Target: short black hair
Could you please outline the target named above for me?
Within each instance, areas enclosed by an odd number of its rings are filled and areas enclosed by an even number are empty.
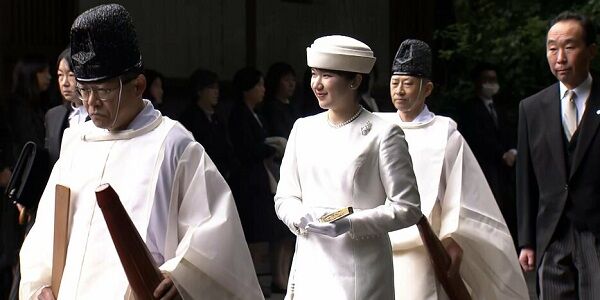
[[[214,72],[208,70],[202,69],[197,69],[191,74],[189,81],[189,86],[191,94],[192,101],[196,101],[198,97],[198,92],[203,90],[213,84],[218,83],[218,75]]]
[[[576,12],[570,11],[563,11],[558,15],[550,21],[547,31],[548,32],[552,26],[559,22],[564,21],[573,20],[579,22],[583,30],[584,40],[588,46],[592,44],[596,43],[596,35],[597,35],[595,26],[591,19],[585,15]]]
[[[233,87],[237,97],[241,100],[243,100],[243,93],[253,88],[263,77],[262,73],[253,67],[244,67],[236,72],[233,78]]]
[[[488,62],[480,62],[475,65],[471,72],[471,78],[473,82],[475,82],[479,80],[481,76],[481,74],[485,71],[497,71],[497,67],[494,65]]]
[[[276,62],[269,67],[265,80],[265,97],[271,97],[277,94],[279,87],[279,83],[281,78],[289,74],[296,76],[295,72],[292,66],[287,63],[283,62]]]
[[[143,98],[149,100],[154,103],[157,100],[152,96],[150,87],[152,86],[153,82],[157,80],[159,78],[164,85],[164,76],[159,72],[153,69],[144,69],[143,73],[146,79],[146,88],[143,93]],[[122,79],[129,79],[130,77],[125,76],[125,74],[121,75]],[[137,75],[130,80],[130,81],[136,78],[137,76]],[[131,75],[134,76],[134,74]]]
[[[57,63],[56,65],[57,69],[58,69],[62,60],[65,59],[70,70],[73,71],[73,66],[71,58],[71,54],[70,47],[68,47],[62,51],[59,55],[57,59]]]

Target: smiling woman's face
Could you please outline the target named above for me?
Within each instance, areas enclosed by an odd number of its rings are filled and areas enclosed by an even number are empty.
[[[324,109],[339,108],[354,105],[354,99],[356,90],[350,87],[351,81],[341,75],[331,71],[322,69],[312,68],[311,87],[318,100],[319,106]]]

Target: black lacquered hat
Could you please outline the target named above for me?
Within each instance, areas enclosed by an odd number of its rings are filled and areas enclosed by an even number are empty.
[[[392,67],[392,75],[407,75],[431,79],[432,77],[432,57],[431,50],[428,44],[420,40],[412,39],[408,39],[402,42],[395,56]]]
[[[130,15],[123,6],[116,4],[109,4],[95,7],[84,12],[76,18],[71,29],[71,56],[73,64],[73,70],[78,81],[88,82],[109,79],[130,71],[139,72],[143,70],[141,53],[138,44],[137,35]]]

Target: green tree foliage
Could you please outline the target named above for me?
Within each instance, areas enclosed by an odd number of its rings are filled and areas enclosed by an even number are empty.
[[[515,106],[522,99],[553,83],[555,79],[549,71],[545,54],[545,37],[549,20],[563,10],[570,9],[584,13],[596,21],[600,20],[600,0],[578,1],[563,1],[549,0],[543,1],[455,0],[457,22],[446,27],[436,31],[434,38],[437,50],[436,67],[439,80],[444,85],[439,88],[439,100],[441,107],[454,106],[473,95],[473,88],[471,82],[471,71],[478,62],[491,63],[497,67],[503,97],[507,103]],[[594,69],[600,71],[600,59],[596,59]]]

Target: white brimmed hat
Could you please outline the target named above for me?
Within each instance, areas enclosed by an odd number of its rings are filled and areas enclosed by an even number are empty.
[[[362,42],[350,37],[337,35],[323,37],[316,39],[310,47],[307,47],[307,66],[314,68],[325,69],[352,72],[366,74],[370,73],[376,60],[370,47]]]

